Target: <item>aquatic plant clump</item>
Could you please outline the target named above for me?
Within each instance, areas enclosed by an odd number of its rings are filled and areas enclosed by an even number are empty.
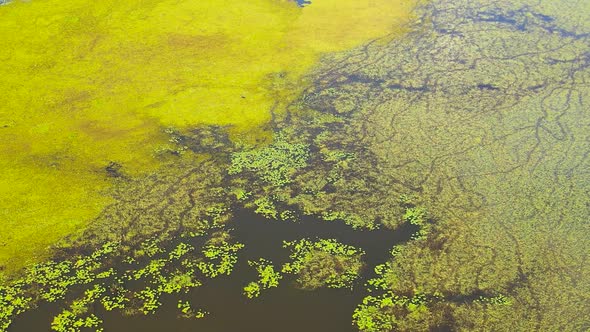
[[[58,332],[77,332],[89,328],[95,328],[95,331],[104,331],[100,327],[102,320],[93,313],[88,313],[89,306],[96,302],[105,291],[106,289],[101,285],[95,285],[91,288],[86,290],[83,297],[72,302],[68,309],[64,309],[61,313],[55,316],[51,324],[51,329]]]
[[[203,318],[210,313],[206,312],[208,311],[204,311],[201,309],[193,309],[189,301],[178,300],[177,307],[180,311],[179,317],[183,318],[192,319],[198,319]]]
[[[224,236],[219,239],[210,240],[208,244],[205,245],[202,251],[204,258],[204,260],[197,263],[198,269],[206,276],[210,278],[214,278],[220,275],[230,275],[238,259],[237,254],[245,246],[241,243],[230,244]]]
[[[269,261],[262,258],[257,261],[248,261],[248,265],[255,268],[258,274],[259,279],[255,282],[251,282],[244,287],[244,294],[249,298],[254,298],[259,296],[261,290],[278,287],[279,282],[282,278],[282,276],[279,272],[275,270],[274,265]]]
[[[17,283],[5,286],[0,286],[0,331],[6,331],[11,324],[13,318],[31,308],[31,298],[25,295],[22,289],[23,284]]]
[[[442,301],[442,294],[436,292],[433,294],[428,295],[415,289],[410,293],[403,295],[398,295],[391,291],[397,281],[389,264],[379,264],[374,270],[377,276],[367,281],[367,291],[370,295],[365,296],[362,302],[354,311],[352,317],[353,324],[362,332],[382,332],[394,330],[407,330],[407,327],[403,325],[403,321],[413,321],[412,329],[417,330],[426,330],[432,318],[429,305]],[[395,247],[392,251],[393,257],[400,254],[400,250]]]
[[[280,135],[275,138],[275,142],[269,146],[249,151],[239,152],[232,154],[231,166],[227,172],[231,175],[239,174],[245,171],[249,171],[255,173],[262,180],[276,186],[283,186],[292,182],[292,175],[297,170],[306,167],[309,156],[309,151],[307,146],[303,144],[294,144],[287,141]]]
[[[320,239],[313,241],[307,239],[303,239],[298,241],[284,241],[283,247],[291,250],[290,257],[292,261],[284,264],[282,268],[282,272],[297,275],[297,281],[299,288],[311,290],[322,287],[337,288],[347,288],[352,289],[354,282],[359,278],[363,265],[362,256],[365,254],[363,250],[352,246],[343,244],[334,239]]]
[[[251,298],[255,298],[259,296],[261,288],[259,283],[257,282],[251,282],[247,285],[243,287],[243,293],[246,297]]]
[[[392,293],[389,293],[378,296],[366,296],[363,301],[355,310],[352,316],[353,320],[353,324],[357,326],[360,331],[365,332],[384,332],[399,329],[398,322],[396,317],[404,315],[406,319],[417,321],[425,320],[430,314],[429,308],[426,306],[427,301],[425,296],[421,294],[411,298],[401,296],[397,296]]]

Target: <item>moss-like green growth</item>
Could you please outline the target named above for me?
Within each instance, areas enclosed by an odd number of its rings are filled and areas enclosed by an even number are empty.
[[[292,261],[284,264],[282,268],[282,273],[287,273],[296,274],[299,287],[310,290],[321,287],[338,288],[347,288],[352,289],[354,282],[360,275],[363,266],[362,257],[364,251],[355,247],[343,244],[334,239],[321,239],[314,241],[307,239],[303,239],[298,241],[284,241],[284,247],[291,249],[290,257]]]

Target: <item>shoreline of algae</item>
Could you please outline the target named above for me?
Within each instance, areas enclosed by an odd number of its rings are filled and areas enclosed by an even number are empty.
[[[0,98],[0,166],[4,170],[0,185],[1,212],[0,267],[9,273],[41,258],[49,245],[84,226],[111,201],[108,194],[114,183],[104,169],[112,162],[122,165],[122,173],[131,176],[150,173],[161,165],[154,152],[167,144],[162,127],[184,128],[205,125],[231,126],[234,135],[246,134],[247,139],[265,137],[258,128],[271,119],[271,110],[294,99],[304,86],[304,75],[317,61],[322,54],[351,48],[373,38],[394,33],[411,16],[412,2],[373,1],[369,7],[353,1],[319,0],[304,9],[285,1],[258,0],[249,2],[209,1],[205,3],[188,0],[179,2],[161,1],[102,2],[37,0],[30,2],[15,2],[0,8],[0,33],[4,36],[0,54],[4,91]]]

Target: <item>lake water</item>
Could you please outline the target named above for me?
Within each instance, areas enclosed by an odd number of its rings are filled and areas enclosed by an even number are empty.
[[[0,183],[0,270],[5,284],[0,289],[0,331],[75,331],[82,330],[127,331],[587,331],[590,327],[590,115],[590,1],[539,0],[498,1],[486,0],[372,1],[368,3],[341,0],[232,2],[213,0],[104,2],[36,0],[0,5],[0,74],[5,91],[0,97],[0,165],[4,171]],[[265,282],[247,262],[265,258],[279,271],[294,259],[282,241],[318,240],[303,256],[301,272],[283,273],[278,287],[261,290],[260,296],[249,300],[242,292],[250,281]],[[354,251],[342,249],[347,245],[364,250],[362,269],[351,290],[322,287],[307,291],[297,279],[306,271],[316,271],[312,277],[354,275]],[[208,314],[201,318],[180,318],[179,299]],[[125,308],[105,310],[114,298]],[[319,239],[337,239],[329,245]]]

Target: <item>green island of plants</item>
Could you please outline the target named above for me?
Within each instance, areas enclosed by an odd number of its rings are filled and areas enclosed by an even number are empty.
[[[282,272],[297,275],[297,283],[300,288],[310,290],[322,287],[337,288],[347,288],[352,289],[354,283],[358,278],[364,265],[362,259],[364,251],[349,245],[343,244],[334,239],[320,239],[313,241],[306,239],[302,239],[298,241],[284,241],[282,246],[291,250],[290,258],[291,262],[285,263],[282,268]]]
[[[255,268],[258,274],[259,279],[255,282],[251,282],[243,288],[243,294],[249,298],[254,298],[259,296],[261,290],[278,287],[279,282],[282,278],[281,272],[276,271],[271,261],[261,258],[257,261],[248,261],[248,265]]]

